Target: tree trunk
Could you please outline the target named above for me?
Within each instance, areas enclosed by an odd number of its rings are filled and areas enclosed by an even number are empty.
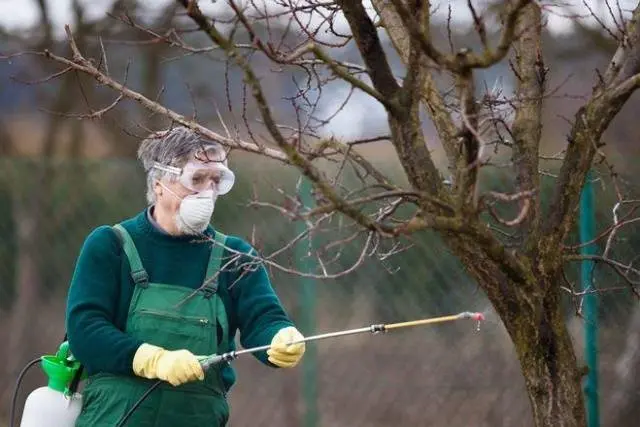
[[[562,314],[560,302],[559,275],[545,275],[532,271],[526,273],[528,278],[515,278],[513,271],[508,271],[485,252],[472,238],[459,235],[446,236],[447,242],[485,292],[504,325],[511,338],[521,366],[532,411],[535,427],[586,427],[585,410],[581,384],[581,371],[578,365],[572,341]]]
[[[551,288],[547,296],[542,299],[539,316],[535,317],[535,321],[525,318],[507,327],[514,340],[515,348],[519,358],[533,413],[535,427],[585,427],[586,423],[584,403],[581,384],[581,373],[577,363],[573,345],[560,309],[559,290]]]

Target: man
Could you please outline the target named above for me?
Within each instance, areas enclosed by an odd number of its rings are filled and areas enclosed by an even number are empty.
[[[83,408],[76,427],[114,427],[157,379],[163,381],[134,412],[126,425],[141,427],[210,427],[226,425],[229,415],[227,393],[235,381],[235,373],[229,364],[215,365],[204,373],[200,362],[202,356],[222,353],[235,349],[234,338],[238,331],[243,347],[270,345],[269,351],[254,354],[259,361],[274,368],[296,366],[305,352],[303,337],[286,314],[273,290],[265,268],[250,245],[238,237],[224,235],[210,225],[217,197],[229,193],[236,177],[228,168],[225,151],[216,143],[206,140],[187,128],[177,127],[150,136],[141,143],[138,156],[147,174],[147,209],[115,226],[99,226],[91,232],[81,248],[69,291],[66,324],[70,350],[85,368],[88,375],[83,392]]]

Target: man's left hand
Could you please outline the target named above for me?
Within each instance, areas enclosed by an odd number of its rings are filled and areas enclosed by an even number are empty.
[[[305,352],[305,343],[301,342],[293,344],[290,343],[303,340],[303,336],[296,328],[291,326],[292,327],[286,327],[278,331],[272,339],[270,349],[266,351],[269,357],[268,360],[275,365],[284,368],[289,368],[297,365]]]

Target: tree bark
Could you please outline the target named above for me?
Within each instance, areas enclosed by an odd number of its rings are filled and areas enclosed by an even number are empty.
[[[541,45],[542,15],[540,6],[536,4],[530,4],[524,8],[520,17],[517,31],[522,34],[515,42],[515,55],[514,68],[516,75],[516,99],[518,103],[512,127],[513,147],[512,157],[514,166],[516,190],[520,192],[534,191],[535,195],[528,200],[519,201],[521,210],[524,203],[529,203],[528,214],[520,225],[519,230],[522,234],[525,252],[532,251],[538,238],[540,223],[540,207],[541,203],[538,154],[542,130],[542,110],[546,79],[546,74]]]
[[[540,316],[537,323],[524,321],[516,323],[514,333],[519,335],[519,340],[514,342],[525,380],[533,413],[535,425],[539,427],[586,427],[585,411],[581,383],[581,374],[578,367],[573,345],[561,312],[559,301],[559,291],[552,289],[542,300]]]

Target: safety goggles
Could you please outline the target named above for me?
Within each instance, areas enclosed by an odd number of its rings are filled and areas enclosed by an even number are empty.
[[[195,160],[191,160],[182,168],[165,165],[155,162],[153,166],[154,168],[178,175],[178,180],[183,186],[192,191],[197,192],[201,192],[212,188],[218,195],[223,195],[229,192],[233,186],[235,181],[235,174],[221,162],[212,161],[210,162],[203,162]]]

